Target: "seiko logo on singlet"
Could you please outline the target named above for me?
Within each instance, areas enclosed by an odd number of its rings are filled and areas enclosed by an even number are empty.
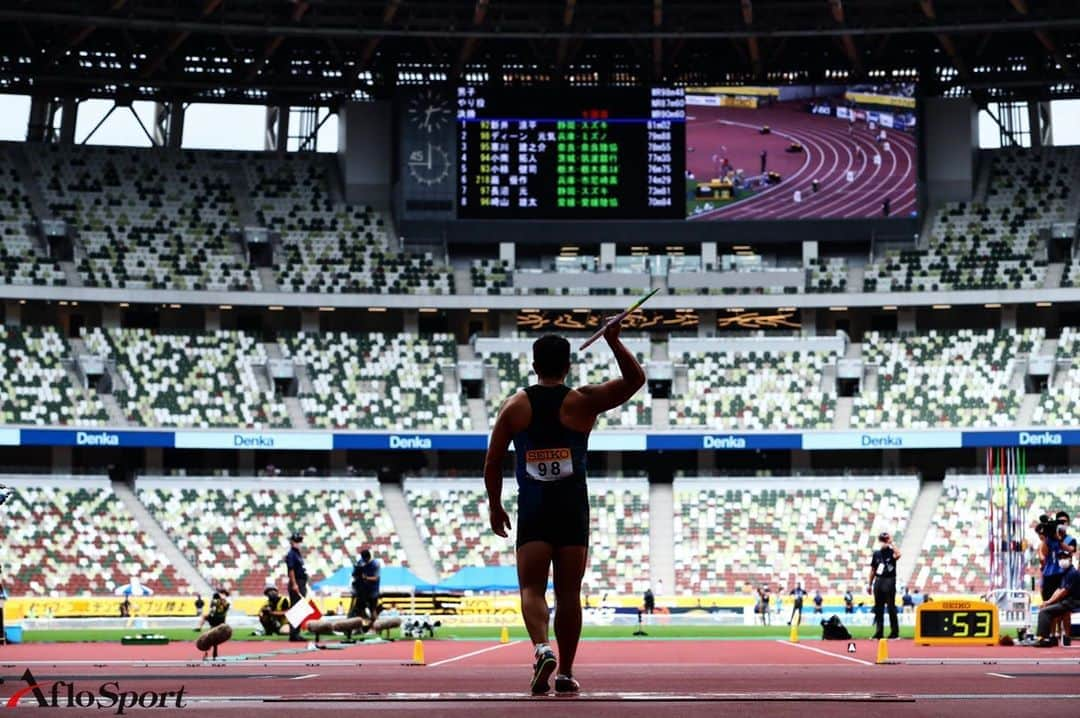
[[[571,477],[574,472],[573,468],[572,453],[569,448],[551,448],[547,449],[533,449],[525,452],[526,472],[531,478],[541,481],[555,481]]]

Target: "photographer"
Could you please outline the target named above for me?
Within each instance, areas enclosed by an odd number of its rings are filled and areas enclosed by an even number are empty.
[[[872,639],[881,639],[884,627],[884,613],[887,605],[890,623],[890,639],[899,638],[899,632],[897,610],[895,603],[896,597],[896,564],[900,557],[900,550],[894,546],[889,532],[882,532],[878,538],[882,545],[872,556],[869,591],[874,597],[874,623],[875,629]]]
[[[1062,541],[1067,535],[1067,527],[1044,514],[1039,516],[1035,530],[1040,539],[1039,554],[1041,565],[1042,582],[1041,587],[1041,598],[1045,602],[1060,588],[1061,578],[1064,573],[1056,559],[1057,555],[1064,550]],[[1069,549],[1064,549],[1067,554],[1071,554]]]
[[[276,586],[270,585],[263,591],[268,601],[260,608],[259,620],[265,636],[274,636],[279,634],[282,627],[286,621],[285,615],[290,606],[289,597],[281,596]]]
[[[1056,646],[1056,640],[1050,637],[1053,627],[1063,616],[1070,620],[1073,611],[1080,608],[1080,572],[1072,564],[1072,554],[1066,551],[1060,551],[1055,558],[1055,562],[1061,571],[1060,585],[1049,598],[1044,601],[1039,611],[1037,629],[1038,641],[1036,645],[1040,647]],[[1062,643],[1067,646],[1071,644],[1070,631],[1066,630],[1062,637]]]

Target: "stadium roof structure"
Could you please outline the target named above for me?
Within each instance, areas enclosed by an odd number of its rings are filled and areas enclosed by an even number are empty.
[[[397,86],[447,83],[600,85],[846,82],[850,83],[919,82],[924,94],[1037,99],[1080,95],[1080,4],[1073,0],[702,0],[197,0],[11,0],[0,7],[0,91],[56,97],[239,102],[333,107],[344,100],[392,96]]]

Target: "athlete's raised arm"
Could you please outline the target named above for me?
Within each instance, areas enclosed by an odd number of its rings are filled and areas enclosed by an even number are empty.
[[[632,352],[620,341],[620,323],[615,323],[605,331],[604,337],[613,352],[621,374],[619,378],[599,384],[581,386],[576,390],[584,396],[589,407],[594,413],[599,414],[621,405],[631,398],[644,384],[646,379],[644,370]]]
[[[514,435],[528,426],[529,420],[530,406],[524,392],[518,392],[506,400],[498,415],[490,437],[484,465],[484,478],[489,506],[489,518],[492,531],[502,537],[506,537],[511,526],[509,517],[502,503],[503,466],[508,447]]]

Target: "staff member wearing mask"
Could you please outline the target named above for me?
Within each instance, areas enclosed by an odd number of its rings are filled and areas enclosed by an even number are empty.
[[[874,623],[875,629],[872,639],[881,639],[884,627],[884,613],[887,606],[891,629],[888,638],[892,639],[900,637],[896,604],[896,564],[900,557],[900,550],[893,545],[889,532],[883,532],[878,536],[882,547],[873,553],[869,581],[869,591],[874,597]]]

